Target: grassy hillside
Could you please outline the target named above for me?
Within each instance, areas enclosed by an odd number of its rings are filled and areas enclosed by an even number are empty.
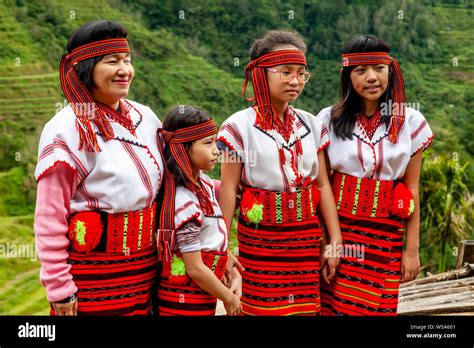
[[[280,27],[295,28],[303,34],[309,45],[308,59],[314,77],[296,105],[314,113],[337,100],[339,56],[342,43],[354,33],[365,32],[388,36],[401,63],[405,78],[408,101],[419,103],[436,134],[435,145],[427,157],[445,153],[458,153],[462,163],[471,161],[474,155],[473,122],[474,79],[473,8],[467,1],[454,6],[448,1],[311,1],[258,1],[252,6],[250,2],[170,0],[156,1],[100,0],[68,1],[49,0],[31,1],[0,0],[0,245],[28,247],[34,245],[33,220],[35,193],[34,170],[38,140],[42,127],[65,103],[60,86],[58,71],[60,56],[64,54],[68,37],[79,25],[94,19],[118,20],[128,29],[136,75],[129,98],[150,106],[161,119],[171,105],[190,103],[207,109],[219,123],[248,104],[240,97],[243,67],[248,60],[247,53],[252,41],[268,30]],[[39,262],[28,258],[0,257],[0,314],[48,314],[48,304],[38,278]],[[471,165],[468,170],[470,189],[474,189],[474,172]],[[405,19],[401,22],[397,18],[399,9],[405,10]],[[430,261],[431,254],[422,255],[423,263]],[[288,20],[289,11],[294,11],[295,19]],[[185,20],[178,18],[181,10],[185,11]],[[235,248],[235,240],[231,240],[231,249]]]
[[[472,38],[474,34],[474,14],[472,4],[468,1],[435,0],[431,1],[400,0],[394,1],[279,1],[240,1],[238,5],[230,1],[207,2],[187,0],[164,0],[158,4],[147,0],[123,0],[131,7],[140,13],[151,28],[167,28],[175,33],[197,54],[238,77],[242,76],[243,67],[248,61],[248,51],[253,41],[270,29],[283,28],[296,30],[302,34],[308,46],[307,59],[313,76],[296,105],[316,114],[324,107],[333,104],[338,98],[338,82],[341,50],[344,43],[356,35],[363,33],[378,35],[391,44],[393,56],[400,61],[404,75],[408,102],[418,103],[436,133],[435,153],[445,152],[464,151],[462,161],[471,161],[474,151],[471,134],[473,129],[470,112],[473,98],[474,71]],[[240,64],[237,68],[232,64],[237,57]],[[470,180],[471,189],[474,188],[474,180]]]
[[[5,245],[6,250],[10,251],[0,259],[0,315],[48,315],[48,305],[44,289],[39,283],[38,277],[39,267],[39,262],[34,258],[34,254],[25,251],[34,251],[34,239],[32,231],[33,215],[25,215],[27,216],[7,217],[0,217],[0,245]],[[25,250],[21,255],[19,253],[20,250]],[[25,256],[20,258],[15,256]]]

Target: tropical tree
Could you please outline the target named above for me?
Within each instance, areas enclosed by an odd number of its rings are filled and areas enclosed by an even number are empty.
[[[467,171],[468,163],[461,165],[459,159],[459,153],[452,153],[439,156],[424,163],[421,181],[421,199],[422,205],[421,214],[421,229],[424,233],[423,239],[423,246],[427,248],[431,261],[437,260],[438,272],[445,272],[448,264],[453,266],[457,248],[461,239],[473,238],[473,224],[474,216],[473,212],[474,198],[467,185],[468,178]]]

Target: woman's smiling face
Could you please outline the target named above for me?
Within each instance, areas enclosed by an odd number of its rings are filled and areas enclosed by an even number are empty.
[[[118,101],[128,95],[130,85],[134,75],[134,70],[131,62],[130,53],[116,53],[107,55],[95,65],[92,73],[92,77],[96,87],[92,89],[91,93],[94,99],[113,107],[117,106]]]

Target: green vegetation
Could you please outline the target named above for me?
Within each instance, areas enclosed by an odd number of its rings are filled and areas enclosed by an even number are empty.
[[[426,271],[434,272],[453,267],[455,258],[452,251],[461,237],[473,238],[471,211],[474,169],[471,163],[474,155],[473,122],[474,81],[473,6],[469,1],[427,0],[367,1],[355,0],[311,1],[290,0],[223,1],[164,0],[159,2],[148,0],[92,0],[76,1],[42,0],[34,2],[19,0],[0,0],[0,217],[0,244],[34,244],[33,216],[35,197],[34,167],[36,162],[37,146],[42,127],[65,103],[58,77],[59,60],[65,49],[69,35],[80,25],[95,19],[119,20],[128,30],[136,74],[129,98],[151,107],[161,119],[172,105],[190,103],[207,109],[219,123],[236,111],[248,105],[240,95],[243,78],[243,68],[248,61],[248,51],[253,41],[269,30],[279,28],[295,29],[302,34],[308,46],[307,58],[313,77],[296,105],[315,114],[337,100],[341,50],[344,42],[358,34],[367,33],[378,35],[390,43],[404,73],[408,102],[418,103],[436,135],[434,146],[425,155],[421,189],[422,202],[421,259]],[[38,280],[38,262],[22,258],[0,258],[0,314],[48,314],[48,307],[44,292]],[[234,228],[230,245],[232,251],[236,245]],[[211,175],[217,178],[219,171],[217,167]]]

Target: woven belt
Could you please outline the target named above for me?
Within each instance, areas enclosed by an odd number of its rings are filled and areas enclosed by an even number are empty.
[[[174,254],[172,262],[163,261],[162,277],[168,279],[170,283],[174,284],[185,285],[191,283],[191,278],[187,275],[183,260],[181,256]],[[201,257],[203,262],[216,276],[221,281],[225,272],[228,259],[227,252],[205,251],[201,251]]]
[[[139,210],[129,212],[109,214],[109,213],[96,211],[80,212],[71,217],[69,224],[68,236],[71,242],[70,246],[73,250],[86,253],[92,251],[97,251],[115,254],[129,255],[134,252],[148,248],[156,244],[155,226],[156,224],[156,205],[155,202],[152,206]]]
[[[333,180],[332,187],[338,211],[357,216],[366,217],[387,217],[391,216],[392,194],[395,182],[391,180],[382,180],[361,178],[335,172],[333,176]]]
[[[263,205],[263,212],[262,217],[259,223],[276,224],[283,223],[304,221],[316,216],[317,210],[320,200],[320,191],[314,181],[308,185],[293,192],[280,192],[264,190],[245,186],[242,187],[242,197],[246,196],[246,191],[252,195],[256,205]],[[244,220],[248,221],[244,211],[242,199],[240,207],[240,213]]]

